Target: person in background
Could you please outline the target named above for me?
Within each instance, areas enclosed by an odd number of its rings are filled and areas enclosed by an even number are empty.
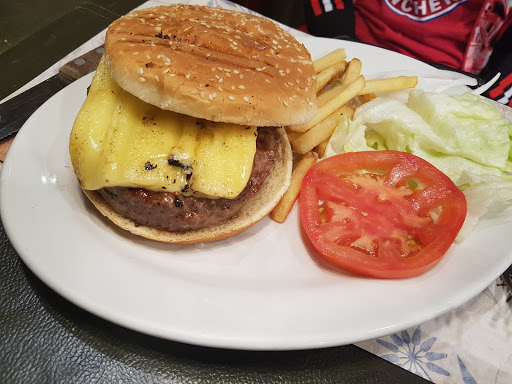
[[[491,89],[485,95],[506,105],[512,106],[512,27],[512,0],[304,0],[306,9],[306,25],[308,33],[319,36],[350,39],[386,48],[412,57],[444,69],[448,68],[472,74],[485,82],[491,79],[499,72],[501,76]]]

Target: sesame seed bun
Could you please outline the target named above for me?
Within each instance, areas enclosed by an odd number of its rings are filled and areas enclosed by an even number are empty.
[[[160,108],[208,120],[262,126],[278,126],[307,123],[316,113],[316,78],[310,55],[305,47],[271,20],[249,14],[222,9],[200,6],[178,4],[145,9],[132,12],[113,22],[107,32],[105,44],[106,62],[113,78],[122,88],[144,101]]]

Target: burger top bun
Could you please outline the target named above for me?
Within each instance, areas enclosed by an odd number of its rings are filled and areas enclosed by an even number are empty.
[[[306,123],[316,115],[316,80],[310,54],[302,44],[272,21],[258,16],[223,9],[179,4],[145,9],[132,12],[113,22],[108,29],[105,43],[106,61],[114,80],[124,89],[144,101],[160,108],[207,120],[263,126],[277,126]]]

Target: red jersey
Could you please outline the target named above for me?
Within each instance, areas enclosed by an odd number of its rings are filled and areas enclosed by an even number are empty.
[[[411,56],[426,62],[434,62],[468,72],[479,73],[487,62],[492,50],[491,45],[503,26],[511,5],[509,0],[354,0],[355,32],[359,40]]]
[[[498,81],[486,95],[505,104],[512,105],[512,27],[512,0],[304,0],[306,4],[306,18],[308,31],[314,35],[321,36],[353,39],[379,46],[410,56],[428,63],[439,64],[481,76],[482,80],[489,81],[498,73],[502,74]]]

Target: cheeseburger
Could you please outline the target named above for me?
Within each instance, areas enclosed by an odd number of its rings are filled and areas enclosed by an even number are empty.
[[[134,11],[113,22],[107,30],[104,55],[95,74],[86,99],[73,125],[69,147],[72,164],[81,188],[96,208],[116,225],[137,235],[164,242],[177,243],[199,243],[227,238],[249,228],[268,214],[278,202],[288,186],[292,165],[292,155],[284,126],[309,122],[316,113],[316,83],[310,55],[306,48],[272,21],[249,14],[202,6],[172,5]]]

